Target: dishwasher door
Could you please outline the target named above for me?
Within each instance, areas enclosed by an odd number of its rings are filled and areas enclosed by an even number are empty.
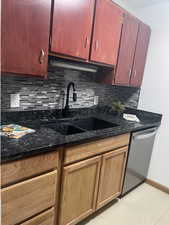
[[[132,134],[131,142],[130,146],[128,159],[125,176],[122,194],[123,195],[125,194],[143,182],[147,176],[150,161],[154,142],[155,137],[157,130],[157,128],[150,128],[152,129],[147,129],[142,131],[136,132]]]

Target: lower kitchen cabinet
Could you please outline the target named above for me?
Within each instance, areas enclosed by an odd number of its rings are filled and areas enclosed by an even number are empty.
[[[121,194],[124,172],[128,149],[130,134],[128,133],[108,138],[97,140],[82,144],[59,148],[52,152],[5,163],[0,166],[3,173],[1,194],[2,198],[2,225],[14,225],[18,224],[23,225],[74,225],[76,224]]]
[[[65,150],[65,156],[66,160],[65,163],[70,163],[65,165],[63,170],[62,181],[61,195],[60,204],[59,221],[59,225],[74,225],[106,204],[117,197],[121,194],[124,175],[130,134],[126,134],[120,136],[112,137],[111,140],[109,138],[70,147]],[[90,152],[99,156],[86,155],[80,154],[80,151],[83,149],[84,154],[90,148]],[[75,159],[81,160],[82,161],[72,163]],[[72,159],[69,154],[71,148],[72,152]],[[91,158],[85,160],[84,157],[88,157],[87,156]],[[118,147],[116,146],[118,143]]]
[[[61,201],[60,219],[59,224],[62,225],[68,225],[66,224],[72,225],[77,223],[81,220],[94,212],[95,210],[96,199],[98,191],[98,187],[99,177],[101,162],[101,156],[97,156],[90,159],[86,160],[64,167],[63,176],[62,194]]]
[[[98,196],[97,203],[97,209],[100,208],[121,194],[123,180],[125,167],[127,155],[128,147],[124,147],[117,150],[106,153],[103,155],[101,172],[100,179]]]

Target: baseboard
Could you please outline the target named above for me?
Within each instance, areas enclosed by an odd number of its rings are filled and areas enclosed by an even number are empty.
[[[168,194],[169,194],[169,188],[163,185],[159,184],[159,183],[149,179],[146,179],[145,182],[150,185]]]

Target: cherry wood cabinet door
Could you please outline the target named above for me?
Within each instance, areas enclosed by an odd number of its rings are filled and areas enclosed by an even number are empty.
[[[128,146],[112,151],[103,155],[103,159],[102,164],[101,173],[99,185],[99,189],[97,203],[97,209],[101,208],[103,206],[121,194],[122,186],[124,175],[126,160],[127,156]]]
[[[49,39],[50,22],[51,0],[2,0],[2,71],[5,72],[43,76],[47,74],[48,53]]]
[[[89,59],[89,53],[91,37],[93,19],[95,0],[55,0],[54,3],[53,18],[52,31],[51,52],[79,58],[84,59]]]
[[[91,53],[90,60],[93,61],[112,65],[116,65],[120,40],[122,26],[123,18],[123,13],[122,9],[115,4],[110,0],[97,0],[96,7],[96,11],[93,36]]]
[[[78,222],[94,212],[96,204],[96,200],[98,188],[99,175],[100,171],[101,156],[97,156],[99,157],[94,157],[90,159],[79,162],[66,167],[64,167],[63,176],[62,192],[61,201],[60,218],[59,225],[70,225],[77,224]]]
[[[149,26],[141,22],[140,23],[139,28],[138,37],[137,41],[135,54],[133,67],[131,79],[130,84],[132,86],[141,86],[143,77],[146,60],[147,53],[148,49],[149,43],[150,38],[151,30]]]
[[[125,85],[129,86],[130,84],[130,80],[132,72],[132,68],[133,64],[134,56],[136,45],[138,31],[139,21],[135,18],[128,14],[125,15],[125,16],[122,33],[121,42],[119,52],[118,61],[115,74],[115,84],[118,85]]]

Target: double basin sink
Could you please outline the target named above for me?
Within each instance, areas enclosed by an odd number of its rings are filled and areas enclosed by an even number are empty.
[[[50,128],[64,135],[71,135],[80,133],[88,131],[100,130],[103,129],[110,128],[118,126],[118,124],[113,123],[100,119],[93,117],[87,117],[89,118],[75,119],[61,119],[54,123],[48,123],[44,124],[45,127]]]

